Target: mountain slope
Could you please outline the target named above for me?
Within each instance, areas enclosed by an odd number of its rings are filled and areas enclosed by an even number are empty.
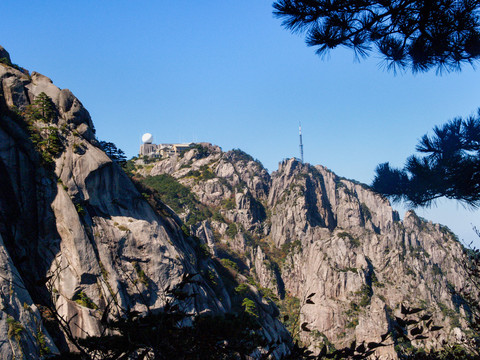
[[[184,319],[187,326],[197,314],[223,315],[233,311],[241,317],[249,317],[241,302],[248,299],[251,312],[258,314],[259,335],[269,341],[264,350],[277,343],[273,353],[277,357],[287,352],[291,342],[289,334],[275,317],[278,312],[274,305],[261,298],[256,290],[248,288],[240,295],[234,289],[242,279],[228,274],[227,269],[204,252],[200,241],[183,230],[179,218],[163,205],[153,209],[119,166],[100,149],[89,113],[68,89],[59,89],[46,77],[35,72],[31,74],[10,62],[10,58],[4,49],[0,48],[0,141],[0,257],[3,265],[0,272],[2,310],[0,320],[1,335],[0,356],[4,359],[35,358],[72,351],[86,353],[78,339],[113,334],[106,326],[106,322],[128,316],[145,316],[160,313],[172,299],[170,291],[180,285],[187,296],[183,302],[178,296],[175,303],[183,313],[192,315]],[[184,284],[186,274],[196,279]]]
[[[413,346],[420,348],[440,348],[444,342],[469,344],[474,335],[468,326],[469,306],[459,294],[468,282],[462,263],[467,261],[462,246],[446,227],[423,220],[412,211],[408,212],[402,222],[387,200],[364,185],[339,177],[324,167],[300,163],[295,159],[286,160],[279,164],[279,169],[270,176],[259,162],[239,150],[224,152],[218,147],[207,144],[198,144],[180,156],[152,160],[146,159],[135,160],[134,175],[138,181],[145,183],[166,174],[193,192],[201,204],[210,210],[210,216],[204,212],[203,218],[193,218],[195,203],[177,210],[182,218],[207,241],[215,255],[233,260],[269,295],[268,288],[276,294],[282,311],[292,317],[299,313],[299,320],[293,325],[291,320],[285,324],[306,344],[317,351],[325,344],[333,344],[338,347],[348,346],[354,338],[359,342],[380,341],[380,336],[388,331],[394,334],[392,345],[377,350],[378,354],[393,356],[398,352],[406,352]],[[432,323],[445,327],[441,331],[429,333],[427,340],[404,344],[394,331],[402,305],[423,309],[423,313],[433,314]],[[298,330],[298,324],[304,324],[310,331]],[[203,219],[200,227],[195,223]]]

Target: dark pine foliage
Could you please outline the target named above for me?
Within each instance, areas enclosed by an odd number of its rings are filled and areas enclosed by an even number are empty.
[[[408,159],[404,169],[391,168],[388,162],[378,165],[372,187],[376,191],[389,197],[394,201],[404,200],[413,206],[428,206],[437,198],[444,197],[461,201],[468,205],[476,207],[480,205],[480,108],[477,114],[466,119],[457,118],[439,127],[434,127],[434,136],[430,137],[425,134],[415,149],[425,155],[424,157],[412,156]]]
[[[306,43],[317,48],[316,53],[323,56],[331,49],[341,46],[353,49],[357,57],[366,57],[373,48],[379,52],[384,59],[386,67],[393,70],[410,68],[414,72],[423,72],[435,67],[440,71],[459,70],[462,64],[477,61],[480,56],[480,26],[479,17],[480,1],[460,0],[422,1],[414,0],[383,0],[379,1],[359,0],[278,0],[273,4],[275,16],[283,20],[282,25],[293,32],[301,32],[306,34]]]
[[[119,148],[113,143],[112,142],[100,141],[99,143],[101,148],[109,157],[112,161],[116,162],[122,165],[125,164],[127,158],[126,157],[124,151]]]

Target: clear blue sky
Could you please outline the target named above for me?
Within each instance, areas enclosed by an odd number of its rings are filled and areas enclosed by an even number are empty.
[[[342,176],[370,184],[377,163],[388,161],[401,167],[422,135],[453,117],[470,115],[480,106],[479,73],[467,66],[460,72],[437,77],[434,72],[414,76],[408,73],[396,76],[379,68],[380,59],[374,54],[367,60],[355,63],[352,52],[340,49],[332,52],[329,60],[322,61],[305,45],[302,37],[285,31],[272,15],[272,1],[253,0],[157,1],[36,1],[1,1],[0,44],[10,52],[14,63],[49,76],[58,87],[70,89],[81,100],[92,116],[99,138],[114,142],[130,157],[137,154],[143,132],[153,133],[156,142],[176,142],[205,141],[219,145],[225,150],[240,148],[260,160],[272,172],[282,159],[298,155],[298,122],[303,124],[305,161],[326,166]],[[470,223],[480,227],[479,213],[464,209],[454,202],[441,202],[436,209],[416,211],[421,216],[447,225],[468,242],[475,239]]]

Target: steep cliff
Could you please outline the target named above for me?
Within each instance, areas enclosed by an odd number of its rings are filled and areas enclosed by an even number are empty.
[[[69,90],[56,87],[49,78],[35,72],[31,74],[12,63],[8,53],[0,47],[0,188],[0,255],[2,266],[0,270],[1,301],[0,324],[1,333],[0,354],[1,359],[37,358],[68,351],[84,351],[75,344],[75,339],[103,335],[107,318],[118,318],[125,314],[150,314],[161,311],[168,301],[169,290],[180,284],[187,274],[195,275],[195,281],[188,283],[184,289],[189,296],[187,301],[177,301],[184,313],[221,315],[230,312],[243,313],[240,295],[233,289],[246,278],[227,273],[228,269],[203,251],[203,242],[188,232],[176,215],[161,203],[154,209],[139,192],[122,169],[100,149],[89,113]],[[278,344],[273,354],[277,357],[286,352],[290,342],[290,335],[276,318],[278,312],[273,304],[263,299],[255,289],[246,287],[246,295],[261,327],[257,332],[270,343]],[[200,235],[210,242],[208,228]]]
[[[337,348],[347,346],[355,339],[359,342],[380,341],[381,335],[388,332],[394,334],[389,346],[376,349],[379,355],[394,357],[398,351],[407,351],[413,346],[420,348],[439,348],[445,343],[468,343],[474,335],[468,326],[469,308],[459,293],[468,283],[463,264],[467,261],[462,246],[446,227],[421,219],[412,211],[407,212],[402,222],[386,199],[359,183],[339,177],[324,167],[304,164],[295,159],[286,160],[279,164],[279,169],[270,176],[259,162],[239,150],[225,152],[209,144],[198,144],[179,156],[154,159],[135,160],[134,176],[147,183],[151,179],[167,174],[194,193],[199,202],[210,210],[210,214],[203,212],[202,230],[213,254],[235,261],[266,295],[277,301],[283,312],[291,318],[285,323],[306,344],[317,352],[324,344],[334,344]],[[422,314],[432,314],[432,323],[444,327],[441,331],[428,333],[428,338],[405,343],[395,335],[396,317],[401,317],[401,305],[423,309]],[[192,217],[194,205],[176,208],[182,218],[193,225],[199,218]],[[291,319],[297,315],[299,319],[294,324]],[[304,324],[306,331],[298,328],[299,324]]]
[[[277,246],[297,242],[298,246],[288,254],[281,269],[285,288],[298,298],[303,299],[310,293],[316,294],[311,298],[315,304],[302,307],[301,323],[306,322],[309,328],[317,332],[302,333],[302,339],[315,346],[324,342],[324,336],[339,346],[346,346],[354,337],[359,341],[380,341],[380,335],[393,330],[395,315],[400,316],[400,305],[404,304],[424,309],[433,315],[434,322],[446,328],[441,333],[432,335],[423,343],[414,343],[418,346],[439,347],[444,340],[451,343],[458,343],[466,334],[462,331],[467,329],[468,308],[457,294],[466,284],[466,276],[461,264],[466,259],[461,246],[447,228],[430,223],[416,216],[414,212],[407,212],[402,223],[386,200],[363,185],[340,178],[323,167],[299,164],[295,159],[281,163],[279,170],[272,175],[273,180],[269,200],[272,212],[270,237]],[[394,349],[381,348],[378,353],[392,353]],[[397,350],[403,345],[397,342]]]
[[[107,326],[109,320],[162,314],[172,299],[171,290],[183,284],[186,277],[190,279],[175,302],[188,316],[178,322],[191,326],[197,315],[226,317],[230,312],[259,326],[255,333],[265,340],[252,356],[272,349],[272,357],[280,358],[291,346],[291,337],[279,320],[279,310],[292,335],[317,352],[324,344],[343,348],[356,339],[357,343],[379,341],[382,334],[391,333],[390,345],[377,349],[377,354],[391,358],[411,347],[440,348],[445,342],[467,344],[474,335],[468,325],[469,307],[459,293],[469,284],[463,266],[466,260],[462,246],[447,228],[420,218],[413,212],[408,212],[402,221],[386,200],[363,185],[340,177],[322,166],[312,166],[293,159],[283,161],[276,172],[269,174],[259,162],[240,150],[224,152],[218,147],[207,143],[196,144],[179,156],[131,160],[126,166],[129,176],[101,150],[89,112],[69,90],[56,87],[47,77],[12,64],[9,54],[0,46],[0,263],[0,327],[1,331],[0,356],[5,359],[38,358],[60,353],[86,351],[78,339],[119,334]],[[432,323],[444,327],[439,331],[429,332],[426,339],[404,342],[395,331],[403,306],[422,309],[422,314],[432,314]]]

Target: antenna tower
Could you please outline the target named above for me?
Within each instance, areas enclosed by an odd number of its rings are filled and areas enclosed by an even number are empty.
[[[301,127],[301,123],[299,123],[299,132],[300,146],[299,144],[300,149],[301,161],[303,164],[304,160],[303,151],[302,134]]]

